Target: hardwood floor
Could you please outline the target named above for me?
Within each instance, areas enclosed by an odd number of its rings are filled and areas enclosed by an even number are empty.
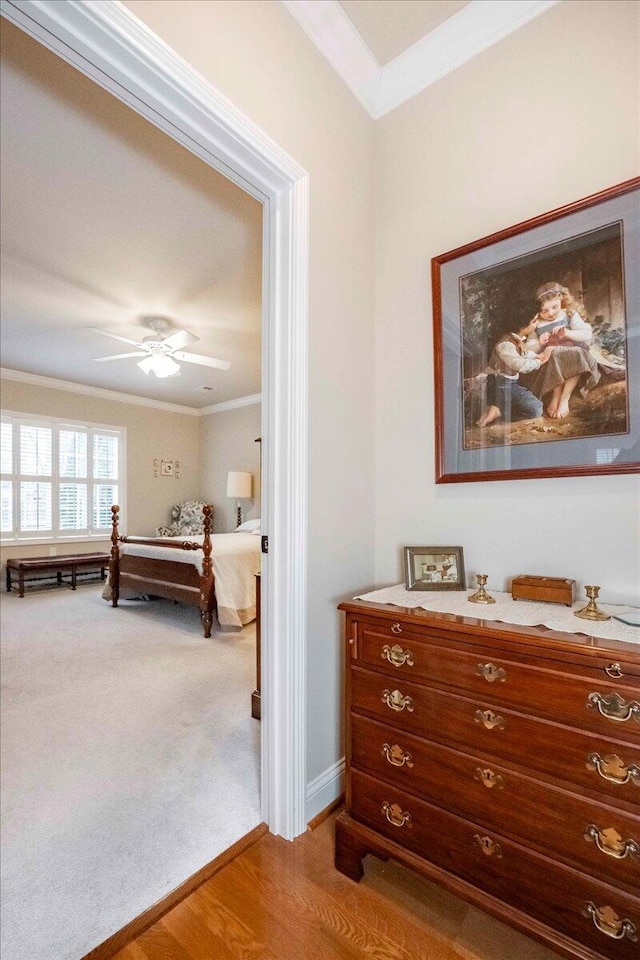
[[[133,942],[116,954],[115,960],[558,960],[557,955],[482,913],[399,865],[369,857],[365,861],[365,878],[357,885],[333,869],[333,816],[292,843],[267,834],[220,871]]]

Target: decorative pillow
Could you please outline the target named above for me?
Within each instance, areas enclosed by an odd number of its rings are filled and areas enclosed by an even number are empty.
[[[190,500],[182,502],[173,507],[171,512],[172,520],[170,525],[156,528],[156,536],[195,536],[204,534],[204,519],[202,511],[205,503],[201,501]]]
[[[234,532],[238,532],[253,533],[259,534],[261,522],[260,518],[257,519],[247,520],[237,527]]]

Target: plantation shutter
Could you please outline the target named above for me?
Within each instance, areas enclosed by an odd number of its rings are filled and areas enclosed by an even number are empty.
[[[22,424],[20,428],[20,474],[35,476],[52,476],[52,428],[27,425]]]
[[[21,476],[40,477],[48,477],[50,481],[23,480],[20,484],[19,493],[20,509],[19,507],[20,530],[24,532],[39,532],[52,531],[52,429],[48,427],[41,427],[29,424],[21,424],[19,430],[19,468]]]
[[[3,533],[9,533],[13,531],[13,485],[12,481],[2,480],[0,486],[0,531]]]
[[[60,477],[87,478],[87,435],[84,431],[61,429],[59,433],[59,473]]]
[[[59,487],[59,526],[61,530],[87,530],[87,484],[77,484],[61,483]]]
[[[95,530],[105,529],[103,530],[111,529],[112,523],[112,519],[111,506],[118,503],[118,486],[114,484],[96,484],[94,487],[94,507],[93,526]]]
[[[13,530],[13,480],[3,479],[0,486],[0,532],[10,534]],[[0,425],[0,473],[13,475],[13,424],[3,420]]]
[[[0,472],[4,474],[13,474],[13,424],[3,420],[0,425]]]
[[[118,436],[101,434],[96,433],[94,436],[93,450],[94,454],[93,463],[93,475],[95,479],[118,479]]]
[[[118,504],[126,510],[126,467],[124,453],[126,432],[120,428],[16,414],[3,411],[0,420],[0,464],[2,476],[0,480],[0,525],[3,542],[38,540],[104,539],[109,536],[112,524],[112,506]]]
[[[58,500],[59,517],[58,522],[60,531],[88,531],[88,496],[87,473],[87,432],[79,429],[59,429],[59,463],[58,470],[60,478],[75,478],[84,480],[83,483],[60,482]]]
[[[24,481],[20,483],[20,530],[26,532],[35,532],[50,531],[52,527],[52,487],[51,483]]]
[[[93,480],[102,482],[94,483],[93,494],[93,528],[97,530],[110,530],[112,521],[111,507],[118,502],[118,487],[119,437],[107,434],[94,433],[93,440]]]

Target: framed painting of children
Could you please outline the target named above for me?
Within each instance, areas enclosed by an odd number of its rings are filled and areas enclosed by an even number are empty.
[[[640,472],[640,270],[640,177],[603,191],[432,259],[434,344],[436,483]]]

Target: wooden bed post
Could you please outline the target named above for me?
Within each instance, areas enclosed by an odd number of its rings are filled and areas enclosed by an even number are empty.
[[[211,536],[212,524],[211,514],[213,509],[211,505],[203,506],[204,525],[203,548],[203,565],[200,589],[200,608],[205,638],[210,638],[211,634],[214,590],[214,579],[211,556],[212,548]]]
[[[109,581],[111,588],[111,600],[114,607],[118,606],[119,590],[119,569],[118,520],[119,506],[114,504],[111,508],[112,516],[112,522],[111,547],[109,569]]]

